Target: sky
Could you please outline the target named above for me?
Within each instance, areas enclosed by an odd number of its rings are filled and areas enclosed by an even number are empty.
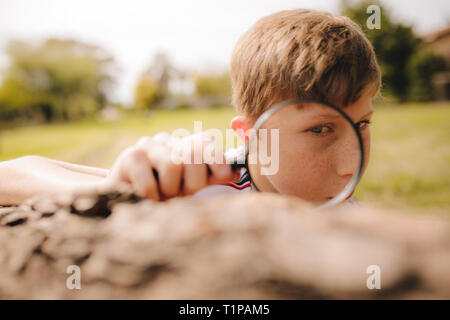
[[[129,104],[133,99],[133,90],[139,76],[149,65],[154,54],[161,51],[166,52],[176,67],[192,70],[227,70],[233,48],[240,35],[247,31],[260,17],[282,10],[298,8],[307,8],[339,13],[339,0],[229,0],[223,1],[209,0],[166,0],[160,1],[146,0],[0,0],[0,68],[8,65],[4,47],[10,39],[37,41],[50,37],[69,38],[100,46],[112,54],[115,58],[120,68],[117,86],[112,98]],[[412,25],[420,35],[448,26],[450,22],[450,0],[392,0],[382,2],[391,12],[395,19]]]

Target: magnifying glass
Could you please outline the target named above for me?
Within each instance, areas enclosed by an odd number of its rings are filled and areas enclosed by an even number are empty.
[[[231,164],[233,169],[244,168],[248,171],[253,188],[259,192],[261,188],[284,194],[294,195],[314,204],[320,209],[324,209],[340,204],[351,196],[361,176],[364,160],[363,144],[359,128],[342,109],[330,103],[321,101],[305,99],[293,99],[276,104],[261,115],[255,122],[243,155],[239,157]]]

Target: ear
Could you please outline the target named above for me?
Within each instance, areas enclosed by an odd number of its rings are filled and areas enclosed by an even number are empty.
[[[231,127],[238,135],[243,142],[247,145],[251,133],[251,129],[253,128],[253,123],[251,123],[242,116],[235,116],[231,121]]]

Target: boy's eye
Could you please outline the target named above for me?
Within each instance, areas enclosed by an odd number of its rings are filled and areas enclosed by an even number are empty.
[[[324,125],[321,125],[313,127],[309,129],[307,130],[315,134],[324,134],[330,132],[332,130],[331,127]]]
[[[361,121],[357,123],[356,124],[356,128],[362,130],[368,127],[371,122],[368,120],[363,120],[365,121]]]

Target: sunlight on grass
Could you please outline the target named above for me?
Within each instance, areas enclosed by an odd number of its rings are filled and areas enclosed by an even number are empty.
[[[54,124],[12,129],[0,132],[0,161],[33,154],[50,157],[61,160],[96,166],[109,167],[121,150],[137,141],[141,136],[150,135],[163,131],[171,133],[176,129],[183,128],[193,134],[194,128],[194,121],[202,121],[202,129],[216,128],[223,130],[229,127],[230,122],[235,113],[233,109],[228,107],[205,110],[154,111],[149,114],[128,114],[120,122],[102,122],[96,119],[90,119],[79,122],[67,124]]]
[[[372,137],[372,150],[369,166],[356,192],[356,197],[363,201],[382,206],[397,207],[407,206],[420,207],[434,207],[450,209],[450,104],[412,104],[399,107],[377,107],[374,115],[371,127]]]

